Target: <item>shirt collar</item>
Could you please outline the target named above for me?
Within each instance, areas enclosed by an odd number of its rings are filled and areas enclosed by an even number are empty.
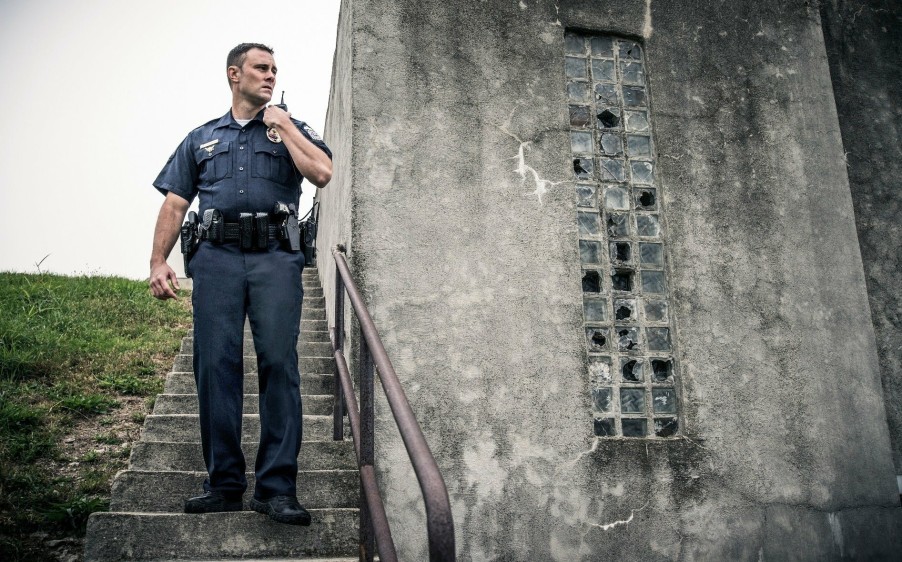
[[[230,109],[227,113],[222,116],[215,124],[214,129],[223,128],[228,128],[233,126],[240,129],[240,125],[234,120]],[[256,116],[251,121],[258,121],[263,122],[263,115],[265,108],[260,110]]]

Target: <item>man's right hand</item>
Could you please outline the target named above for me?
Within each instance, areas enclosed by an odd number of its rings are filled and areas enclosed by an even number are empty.
[[[163,263],[152,268],[149,283],[151,291],[154,297],[161,300],[173,298],[178,298],[176,292],[179,288],[177,275],[167,263]]]

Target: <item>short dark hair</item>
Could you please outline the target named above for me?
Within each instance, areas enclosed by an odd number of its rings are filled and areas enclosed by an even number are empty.
[[[266,45],[258,43],[242,43],[233,48],[229,53],[227,59],[227,67],[234,66],[241,68],[246,57],[247,52],[253,49],[259,49],[267,52],[272,55],[274,54],[274,50],[270,47]]]

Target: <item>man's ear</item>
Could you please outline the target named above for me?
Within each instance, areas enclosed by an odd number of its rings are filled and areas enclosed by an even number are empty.
[[[236,66],[232,65],[227,68],[227,75],[229,82],[237,82],[240,73],[240,69]]]

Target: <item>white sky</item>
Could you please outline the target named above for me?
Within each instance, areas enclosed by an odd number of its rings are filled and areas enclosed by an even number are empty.
[[[173,150],[190,130],[226,112],[230,106],[230,94],[225,76],[225,59],[229,50],[240,42],[258,42],[273,46],[279,71],[275,98],[284,90],[290,113],[322,133],[327,106],[340,0],[273,1],[256,3],[227,0],[149,0],[141,3],[115,0],[0,0],[0,50],[5,58],[0,85],[0,107],[5,107],[0,157],[0,271],[37,272],[35,264],[50,253],[40,270],[69,274],[108,274],[140,279],[147,278],[153,227],[163,197],[150,185]],[[300,208],[308,209],[315,188],[306,182]],[[177,244],[169,260],[174,265],[182,260]]]

